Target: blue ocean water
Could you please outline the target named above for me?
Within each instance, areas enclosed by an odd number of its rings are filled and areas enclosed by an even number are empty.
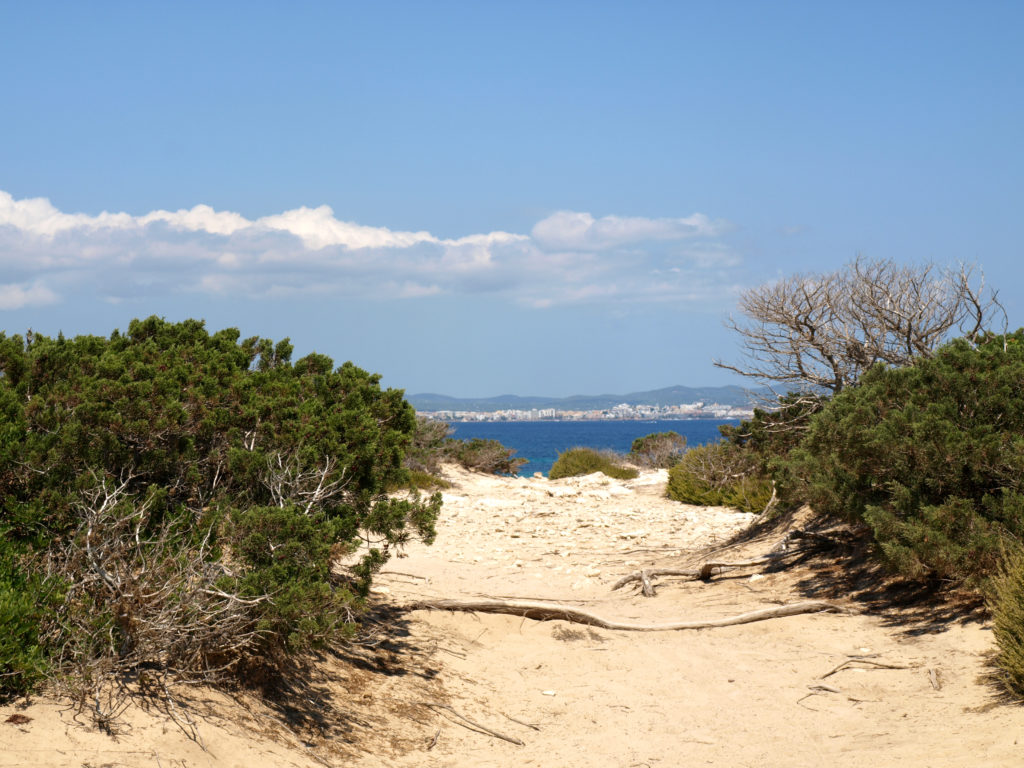
[[[515,456],[529,460],[520,470],[520,474],[527,475],[540,472],[546,475],[560,452],[579,446],[628,453],[633,439],[657,432],[674,431],[686,437],[688,446],[692,447],[721,439],[717,426],[724,424],[739,424],[736,420],[694,419],[690,420],[653,420],[561,421],[481,422],[453,423],[453,437],[466,440],[474,438],[494,439],[517,452]]]

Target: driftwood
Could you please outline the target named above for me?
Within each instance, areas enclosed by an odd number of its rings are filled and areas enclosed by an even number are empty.
[[[849,609],[832,602],[815,600],[756,610],[733,616],[719,619],[682,621],[657,624],[644,624],[618,621],[606,619],[592,613],[562,604],[533,601],[468,600],[442,600],[419,601],[405,606],[411,610],[441,610],[490,613],[520,616],[540,621],[549,620],[562,620],[584,624],[610,630],[635,631],[668,631],[724,627],[801,614],[825,612],[838,612],[849,613]]]
[[[642,592],[644,596],[651,597],[655,596],[655,591],[650,579],[651,577],[649,572],[641,570],[639,574],[641,583]]]
[[[828,546],[837,546],[839,542],[825,534],[795,530],[786,535],[769,553],[747,561],[708,561],[695,568],[676,569],[670,568],[652,568],[635,571],[619,579],[612,587],[613,592],[632,582],[639,582],[644,596],[651,597],[655,595],[654,587],[650,580],[662,576],[674,576],[708,581],[714,576],[738,569],[765,565],[806,552],[817,547]],[[810,542],[809,545],[791,548],[794,541]]]
[[[699,568],[681,569],[655,568],[638,570],[623,577],[612,586],[612,591],[617,590],[633,581],[638,581],[645,585],[643,591],[646,596],[653,596],[653,588],[648,592],[649,579],[661,576],[676,576],[707,580],[716,572],[720,574],[737,568],[750,567],[767,564],[780,556],[767,556],[748,561],[705,562]]]

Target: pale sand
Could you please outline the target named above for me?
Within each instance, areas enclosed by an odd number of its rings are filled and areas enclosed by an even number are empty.
[[[1024,708],[996,703],[995,690],[981,680],[992,645],[991,630],[978,622],[951,622],[936,632],[897,615],[804,615],[721,629],[654,633],[618,632],[504,616],[419,611],[392,621],[392,636],[375,650],[322,659],[281,707],[274,708],[249,697],[242,704],[202,691],[189,705],[207,752],[163,715],[128,709],[125,732],[115,741],[48,703],[0,707],[0,766],[314,766],[563,766],[567,767],[716,765],[729,766],[1016,766],[1024,763]],[[631,588],[610,592],[615,580],[642,565],[677,566],[699,559],[696,550],[722,543],[752,518],[723,509],[689,507],[663,499],[665,473],[645,473],[639,480],[619,482],[598,475],[559,481],[494,478],[453,469],[435,546],[413,545],[379,577],[377,591],[383,601],[482,596],[563,601],[610,618],[649,623],[677,619],[719,617],[806,598],[812,573],[802,566],[752,579],[748,574],[703,582],[663,579],[656,597],[644,598]],[[847,669],[821,678],[854,654],[904,669]],[[472,731],[456,723],[452,710],[525,746]],[[775,540],[764,538],[730,552],[729,558],[762,554]],[[24,726],[3,723],[14,712],[34,718]],[[284,713],[297,725],[289,730],[280,725]]]

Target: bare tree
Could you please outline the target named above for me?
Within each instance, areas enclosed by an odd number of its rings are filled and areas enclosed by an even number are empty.
[[[901,266],[890,260],[858,259],[833,273],[798,275],[750,289],[740,295],[739,308],[746,321],[729,320],[726,325],[740,335],[744,360],[735,364],[716,360],[714,365],[791,390],[836,393],[855,383],[867,369],[879,362],[893,366],[912,365],[915,358],[929,356],[955,333],[976,342],[997,318],[1006,318],[995,291],[986,289],[983,275],[975,276],[973,267],[962,265],[956,270],[930,264]]]

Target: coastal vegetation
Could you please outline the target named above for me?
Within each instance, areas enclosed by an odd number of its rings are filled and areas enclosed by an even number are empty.
[[[745,292],[740,305],[749,322],[731,324],[740,333],[747,364],[724,368],[794,389],[738,427],[723,427],[723,443],[688,452],[671,472],[669,492],[673,497],[699,504],[716,482],[732,491],[741,483],[773,483],[782,506],[809,504],[817,516],[848,523],[870,542],[870,551],[897,576],[987,598],[996,629],[998,675],[1013,694],[1024,699],[1024,562],[1021,555],[1024,518],[1024,331],[992,330],[1002,311],[995,294],[972,282],[970,268],[954,270],[859,260],[830,275],[797,276]]]
[[[622,457],[612,452],[604,452],[584,447],[574,447],[560,454],[549,472],[549,479],[559,479],[567,477],[580,476],[600,472],[615,479],[632,479],[639,476],[638,470],[623,463]]]
[[[674,431],[654,433],[635,439],[632,443],[628,457],[631,462],[645,468],[667,469],[678,463],[686,451],[687,443],[686,438]]]
[[[451,427],[445,422],[417,415],[413,438],[405,457],[405,466],[412,471],[412,479],[422,486],[432,484],[438,487],[445,487],[445,481],[440,476],[442,463],[454,463],[472,471],[504,475],[516,475],[526,459],[515,457],[516,449],[508,448],[497,440],[476,438],[469,440],[461,440],[450,437]]]
[[[158,686],[166,679],[220,683],[244,673],[257,679],[286,667],[297,654],[355,633],[374,574],[411,537],[432,541],[441,496],[388,495],[389,488],[409,482],[403,456],[416,430],[415,414],[398,390],[381,390],[378,378],[347,362],[336,369],[329,358],[314,353],[292,363],[290,343],[255,337],[242,340],[235,328],[209,333],[200,320],[171,323],[154,317],[131,321],[126,334],[53,338],[0,334],[0,609],[0,695],[25,693],[44,679],[94,707],[96,718],[106,718],[98,691],[128,674]]]
[[[1024,698],[1024,551],[1018,542],[1014,547],[1003,552],[997,575],[993,578],[988,595],[988,604],[993,623],[993,632],[998,650],[995,659],[997,671],[996,676],[1006,689],[1019,698]]]
[[[801,443],[777,464],[776,476],[783,496],[808,502],[820,514],[865,524],[877,546],[878,552],[893,569],[907,576],[938,579],[946,583],[977,586],[996,573],[1004,545],[1024,537],[1024,332],[993,336],[973,345],[959,338],[911,366],[891,368],[880,365],[868,370],[856,386],[835,396],[811,421]]]
[[[515,475],[526,460],[514,456],[516,451],[493,439],[473,438],[469,440],[453,440],[449,448],[449,454],[454,461],[469,470],[493,474],[510,475]]]
[[[677,464],[670,469],[667,490],[668,497],[681,502],[704,506],[721,506],[732,507],[744,512],[759,513],[765,510],[773,496],[772,481],[756,467],[756,458],[752,452],[726,442],[718,442],[696,447],[686,452]]]

